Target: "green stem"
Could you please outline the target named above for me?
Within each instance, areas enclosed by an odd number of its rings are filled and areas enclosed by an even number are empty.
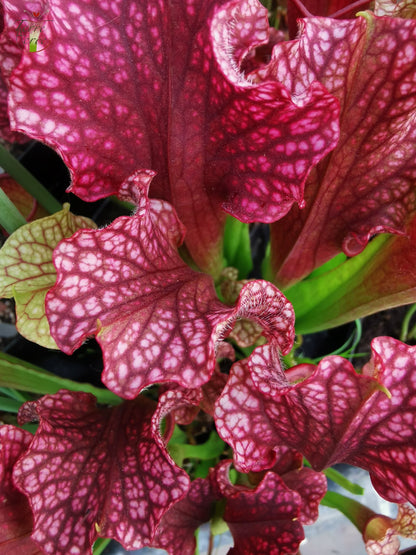
[[[36,178],[13,156],[9,152],[3,145],[0,145],[0,167],[12,177],[29,193],[51,214],[52,214],[61,210],[62,206]]]
[[[400,336],[400,340],[403,342],[407,340],[408,339],[410,322],[412,317],[416,311],[416,304],[413,304],[407,311],[402,323],[401,333]]]
[[[194,534],[195,536],[196,543],[196,547],[194,555],[200,555],[199,542],[200,544],[199,533],[199,529],[197,529]]]
[[[332,468],[329,468],[323,471],[327,478],[331,480],[346,490],[353,494],[358,495],[364,495],[364,489],[360,486],[350,481],[344,476],[336,470]]]
[[[351,348],[351,352],[354,353],[355,350],[360,342],[362,335],[362,324],[360,319],[356,319],[355,321],[356,329],[354,337],[354,340]]]
[[[12,202],[0,187],[0,225],[10,234],[11,234],[23,225],[27,223],[25,219]]]
[[[414,325],[409,332],[407,337],[407,341],[414,340],[416,336],[416,325]]]
[[[364,489],[359,485],[354,483],[349,480],[342,474],[333,468],[330,467],[322,471],[326,477],[335,483],[351,493],[357,495],[364,495]],[[303,461],[304,466],[312,468],[311,464],[304,458]]]
[[[345,515],[357,528],[361,533],[363,532],[367,523],[375,514],[372,510],[358,502],[341,494],[329,490],[321,501],[322,505],[337,509]]]
[[[93,555],[101,555],[101,554],[107,546],[110,543],[111,539],[103,538],[98,538],[94,544],[93,549]]]

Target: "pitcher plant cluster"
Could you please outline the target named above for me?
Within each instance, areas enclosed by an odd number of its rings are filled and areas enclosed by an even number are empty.
[[[70,171],[72,194],[90,202],[109,197],[130,205],[130,215],[120,216],[101,229],[87,217],[75,215],[23,175],[20,184],[45,207],[27,223],[23,216],[28,193],[18,189],[16,164],[2,146],[1,164],[10,175],[1,176],[2,224],[10,234],[0,252],[0,296],[15,298],[18,330],[23,336],[44,347],[71,354],[94,336],[103,353],[102,388],[61,378],[3,353],[0,360],[0,400],[18,413],[0,427],[0,553],[68,555],[100,553],[110,537],[130,551],[144,546],[159,547],[174,555],[195,553],[199,525],[211,520],[213,532],[230,528],[234,543],[229,553],[241,555],[298,554],[305,526],[316,521],[320,502],[341,510],[360,529],[369,555],[399,553],[399,535],[416,538],[416,373],[416,348],[389,337],[373,338],[371,358],[363,367],[335,353],[316,361],[298,359],[295,337],[343,324],[384,309],[416,302],[416,3],[412,0],[344,1],[288,0],[287,6],[251,0],[1,0],[1,131],[6,144],[35,139],[57,151]],[[348,496],[327,491],[327,476],[354,492],[356,488],[331,468],[341,462],[367,470],[379,495],[399,505],[396,519],[377,514]],[[249,232],[258,227],[270,230],[261,270],[253,271]],[[205,443],[195,439],[194,433],[202,421],[211,432]]]

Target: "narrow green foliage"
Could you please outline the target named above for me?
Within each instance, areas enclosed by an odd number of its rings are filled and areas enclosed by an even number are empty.
[[[119,404],[123,401],[114,394],[106,389],[97,388],[87,383],[80,383],[59,377],[40,368],[4,353],[0,353],[0,386],[7,387],[42,395],[55,393],[62,389],[92,393],[97,399],[97,403],[115,405]]]
[[[214,515],[211,521],[211,527],[210,529],[213,536],[221,535],[229,530],[228,526],[224,520],[223,515],[225,510],[226,500],[224,499],[215,503]]]
[[[101,555],[101,554],[110,542],[111,541],[110,539],[102,538],[98,538],[94,544],[93,549],[93,555]]]
[[[416,337],[416,325],[412,328],[410,332],[409,331],[410,323],[413,316],[416,312],[416,304],[412,304],[409,308],[406,313],[405,317],[403,319],[400,336],[400,341],[405,342]]]
[[[367,266],[380,250],[382,250],[389,239],[389,235],[380,235],[368,244],[362,253],[341,263],[337,259],[335,267],[322,273],[318,270],[315,271],[314,277],[310,277],[297,283],[283,292],[293,305],[296,316],[296,330],[298,334],[307,334],[343,324],[367,314],[365,307],[358,306],[343,314],[340,308],[343,302],[347,299],[353,290],[361,284],[363,272]],[[360,310],[365,312],[361,315]]]
[[[37,179],[15,158],[12,156],[4,146],[0,144],[0,167],[12,177],[29,193],[51,214],[52,214],[62,209],[61,205]]]
[[[356,501],[341,494],[329,490],[321,501],[322,505],[336,509],[344,514],[360,531],[364,530],[365,526],[368,521],[374,514],[369,508]]]
[[[4,412],[17,413],[22,403],[22,402],[6,397],[0,395],[0,412]]]
[[[249,231],[248,225],[243,223],[236,219],[228,215],[226,222],[224,236],[224,256],[226,260],[226,265],[231,266],[238,269],[239,273],[239,279],[246,278],[252,267],[252,261]]]
[[[353,494],[358,495],[364,495],[364,489],[359,485],[354,483],[349,480],[343,475],[333,468],[329,468],[323,471],[326,477],[340,486],[347,491]]]
[[[10,388],[0,387],[0,394],[1,394],[12,399],[14,399],[23,403],[24,402],[28,400],[22,393],[14,389]]]
[[[17,230],[21,226],[26,224],[26,220],[0,187],[0,225],[10,234]]]
[[[336,355],[341,356],[348,359],[352,358],[366,355],[366,353],[355,353],[355,350],[359,343],[361,339],[362,335],[362,327],[361,320],[358,319],[354,321],[356,328],[351,334],[345,343],[337,349],[324,356],[331,356]],[[319,362],[323,357],[319,357],[311,361],[315,364]]]
[[[354,483],[349,480],[342,474],[333,468],[331,467],[324,470],[323,471],[326,477],[347,491],[353,494],[358,495],[364,495],[364,489],[359,485]],[[310,463],[305,459],[303,460],[304,466],[311,468]]]
[[[198,528],[195,532],[196,546],[195,552],[194,555],[200,555],[199,542],[200,544],[199,535],[199,530]]]

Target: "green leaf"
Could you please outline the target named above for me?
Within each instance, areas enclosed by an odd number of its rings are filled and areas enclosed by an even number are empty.
[[[173,432],[168,444],[169,446],[175,444],[185,444],[187,441],[187,436],[185,432],[177,425],[175,425],[174,428]],[[163,423],[165,422],[164,420]]]
[[[207,441],[203,444],[195,445],[186,444],[182,443],[183,439],[180,435],[176,436],[176,440],[172,437],[169,443],[169,450],[170,454],[178,466],[182,466],[184,459],[198,459],[202,461],[210,461],[219,457],[224,450],[225,444],[215,431],[212,431]]]
[[[267,280],[268,281],[273,282],[274,278],[274,274],[271,268],[271,245],[269,241],[266,247],[265,254],[265,255],[263,260],[261,264],[261,268],[263,279]]]
[[[45,311],[45,297],[50,288],[56,283],[56,272],[52,261],[53,251],[56,246],[63,238],[72,236],[78,229],[96,227],[92,220],[71,214],[69,210],[69,204],[65,204],[63,210],[48,217],[39,219],[18,228],[7,240],[0,251],[0,297],[15,297],[16,303],[17,329],[24,337],[46,348],[57,349],[56,343],[51,337]]]
[[[248,225],[243,223],[236,219],[230,216],[227,216],[224,235],[224,256],[226,260],[226,265],[231,266],[238,269],[239,273],[239,279],[245,278],[252,269],[252,261],[249,231]]]
[[[325,263],[319,267],[313,270],[306,279],[314,278],[327,272],[338,267],[347,260],[347,256],[343,253],[339,253],[339,254],[335,256],[330,260]]]
[[[208,439],[205,443],[197,445],[188,445],[190,444],[181,445],[181,447],[184,458],[194,458],[202,460],[206,460],[221,456],[225,446],[225,442],[221,439],[215,431],[212,431]]]
[[[212,468],[217,464],[218,460],[217,456],[216,458],[205,460],[199,460],[195,466],[195,467],[192,473],[192,476],[194,479],[199,478],[207,478],[211,469]]]
[[[95,387],[87,383],[80,383],[67,379],[56,376],[43,369],[11,356],[4,353],[0,353],[0,386],[14,388],[20,390],[42,395],[55,393],[62,389],[91,393],[96,396],[98,403],[116,405],[122,402],[120,398],[108,390]]]

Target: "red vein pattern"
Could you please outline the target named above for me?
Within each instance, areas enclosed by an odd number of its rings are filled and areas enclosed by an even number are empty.
[[[234,328],[230,334],[230,336],[240,347],[247,347],[252,345],[262,336],[262,330],[260,326],[249,320],[238,320],[235,325]],[[237,280],[238,272],[235,268],[230,267],[222,271],[222,276],[224,280],[221,284],[221,293],[224,299],[227,304],[232,304],[236,301],[241,290],[245,284],[249,282],[249,280]]]
[[[416,412],[414,406],[416,383],[416,349],[391,338],[381,337],[372,341],[372,361],[364,368],[363,375],[356,374],[350,363],[343,358],[334,356],[327,357],[315,368],[310,365],[295,367],[283,374],[271,347],[267,346],[257,348],[246,362],[234,364],[227,384],[216,406],[216,423],[219,435],[234,448],[236,466],[245,471],[269,468],[275,459],[273,448],[284,444],[301,452],[317,471],[342,461],[368,470],[379,493],[391,501],[404,500],[416,503],[416,482],[412,472],[416,459]]]
[[[375,0],[374,10],[377,15],[388,15],[396,17],[409,18],[416,19],[416,5],[414,0]]]
[[[205,522],[209,521],[213,514],[215,498],[209,481],[204,479],[196,479],[191,484],[186,497],[171,507],[171,508],[163,517],[158,528],[152,547],[164,549],[171,555],[186,555],[194,554],[196,546],[195,532],[199,526]]]
[[[8,105],[7,96],[8,92],[7,87],[0,73],[0,136],[5,140],[12,143],[20,143],[22,144],[30,140],[30,138],[21,133],[17,132],[11,131],[10,127],[10,123],[8,115]]]
[[[297,467],[279,476],[275,469],[258,477],[257,487],[250,487],[230,484],[228,474],[231,462],[226,460],[219,463],[211,472],[207,480],[198,479],[193,482],[186,497],[171,508],[163,518],[157,532],[157,541],[151,544],[155,547],[164,547],[171,555],[194,554],[194,530],[212,517],[215,511],[213,502],[219,502],[225,505],[224,519],[229,526],[234,539],[234,548],[229,553],[248,554],[252,555],[294,553],[303,537],[302,524],[310,524],[317,519],[319,503],[326,491],[326,477],[308,468]]]
[[[327,490],[327,480],[325,475],[320,472],[316,472],[312,469],[305,467],[304,468],[296,469],[281,475],[282,478],[287,487],[293,491],[296,491],[301,497],[302,501],[299,518],[300,522],[304,525],[311,525],[316,521],[319,515],[319,505]]]
[[[394,521],[395,529],[398,534],[404,537],[410,537],[416,540],[416,512],[414,508],[407,504],[400,504],[398,507],[398,513],[396,518]]]
[[[267,339],[277,344],[284,354],[292,346],[294,334],[294,318],[292,306],[275,287],[264,281],[252,281],[243,288],[235,307],[227,307],[217,299],[212,279],[208,276],[195,272],[183,263],[177,252],[177,246],[183,235],[183,230],[172,208],[167,202],[146,199],[145,190],[149,183],[148,175],[143,185],[140,173],[136,178],[137,185],[142,188],[142,203],[134,217],[120,217],[104,230],[84,230],[61,242],[54,252],[54,261],[57,271],[57,282],[46,298],[46,310],[52,335],[60,349],[71,354],[87,337],[94,334],[103,349],[105,366],[102,379],[108,388],[124,398],[133,398],[147,385],[163,382],[174,382],[187,387],[198,387],[207,382],[215,368],[215,350],[218,343],[229,334],[237,318],[249,318],[260,324]]]
[[[267,12],[257,0],[226,2],[222,0],[157,0],[150,4],[145,0],[117,0],[108,5],[96,0],[73,0],[69,8],[64,0],[52,0],[42,32],[51,44],[38,53],[30,53],[15,32],[27,6],[25,0],[3,0],[5,11],[5,30],[0,44],[17,49],[20,55],[2,56],[14,69],[12,76],[7,72],[10,95],[10,116],[14,127],[50,145],[62,155],[72,174],[71,190],[85,200],[93,200],[118,192],[123,181],[136,170],[152,169],[157,173],[150,196],[172,202],[188,231],[187,245],[195,261],[203,270],[220,271],[221,237],[225,218],[220,206],[244,221],[273,221],[285,214],[294,202],[302,202],[303,184],[312,167],[335,146],[338,135],[338,102],[317,82],[298,98],[274,79],[256,84],[237,69],[247,51],[268,40]]]
[[[357,7],[348,10],[348,6],[356,3],[350,0],[300,0],[305,9],[301,11],[293,0],[290,0],[287,4],[287,20],[290,37],[295,38],[298,33],[298,19],[301,18],[313,16],[330,17],[335,14],[340,10],[343,10],[342,19],[350,18],[354,19],[358,10]],[[358,9],[364,10],[368,8],[371,2],[364,3]]]
[[[13,483],[12,476],[13,468],[16,462],[27,450],[33,437],[29,432],[10,425],[1,425],[0,430],[0,528],[1,532],[0,541],[0,553],[10,555],[41,555],[42,553],[30,537],[33,526],[33,518],[29,503],[25,496],[17,490]]]
[[[234,546],[228,553],[232,555],[283,555],[297,552],[300,543],[304,537],[303,529],[298,519],[302,500],[298,493],[289,489],[281,478],[275,472],[268,472],[255,489],[250,489],[244,486],[232,485],[228,476],[231,461],[223,461],[214,470],[211,476],[211,480],[215,480],[217,488],[226,499],[226,505],[223,517],[229,527],[234,539]]]
[[[393,528],[388,528],[385,532],[384,536],[374,541],[371,537],[365,541],[365,548],[368,555],[389,555],[399,553],[400,545],[400,541],[398,537]]]
[[[366,549],[369,555],[388,555],[399,552],[400,544],[399,535],[411,538],[416,539],[415,527],[416,523],[416,512],[410,505],[404,504],[399,504],[397,517],[393,519],[383,515],[373,513],[370,519],[366,514],[365,526],[362,531]],[[372,513],[368,509],[363,507],[363,512]]]
[[[221,372],[218,363],[209,381],[199,388],[185,389],[176,384],[168,383],[159,387],[159,393],[170,391],[177,391],[186,397],[194,398],[194,402],[186,404],[174,410],[172,415],[176,423],[182,425],[190,425],[199,412],[201,410],[213,417],[215,403],[220,396],[229,376]]]
[[[7,84],[9,76],[20,60],[21,54],[21,46],[18,39],[17,32],[19,21],[14,19],[15,24],[10,25],[10,40],[4,41],[1,35],[4,29],[4,12],[3,5],[0,3],[0,96],[0,136],[7,141],[12,142],[16,142],[22,144],[31,139],[19,132],[12,131],[10,128],[10,123],[8,111],[8,88]]]
[[[189,479],[184,471],[174,465],[159,434],[160,419],[155,423],[155,403],[144,397],[112,408],[97,408],[93,395],[62,390],[56,394],[45,396],[38,401],[26,403],[19,414],[20,423],[36,417],[40,422],[35,437],[28,450],[15,466],[13,475],[16,485],[28,496],[34,515],[35,523],[32,538],[46,554],[65,555],[69,553],[83,555],[92,554],[92,545],[98,535],[116,539],[128,550],[136,549],[151,542],[157,525],[170,506],[184,496],[189,486]]]
[[[339,99],[341,105],[340,138],[336,148],[313,170],[305,186],[305,208],[301,210],[295,206],[286,218],[272,225],[272,264],[278,285],[283,288],[300,279],[341,251],[352,257],[361,252],[374,234],[386,233],[406,234],[408,222],[415,212],[416,145],[416,21],[396,18],[379,18],[368,13],[363,17],[342,21],[320,18],[302,20],[300,40],[278,44],[274,51],[275,64],[272,75],[282,78],[290,71],[297,75],[305,75],[302,64],[306,64],[317,80]],[[272,64],[266,69],[270,74]]]

